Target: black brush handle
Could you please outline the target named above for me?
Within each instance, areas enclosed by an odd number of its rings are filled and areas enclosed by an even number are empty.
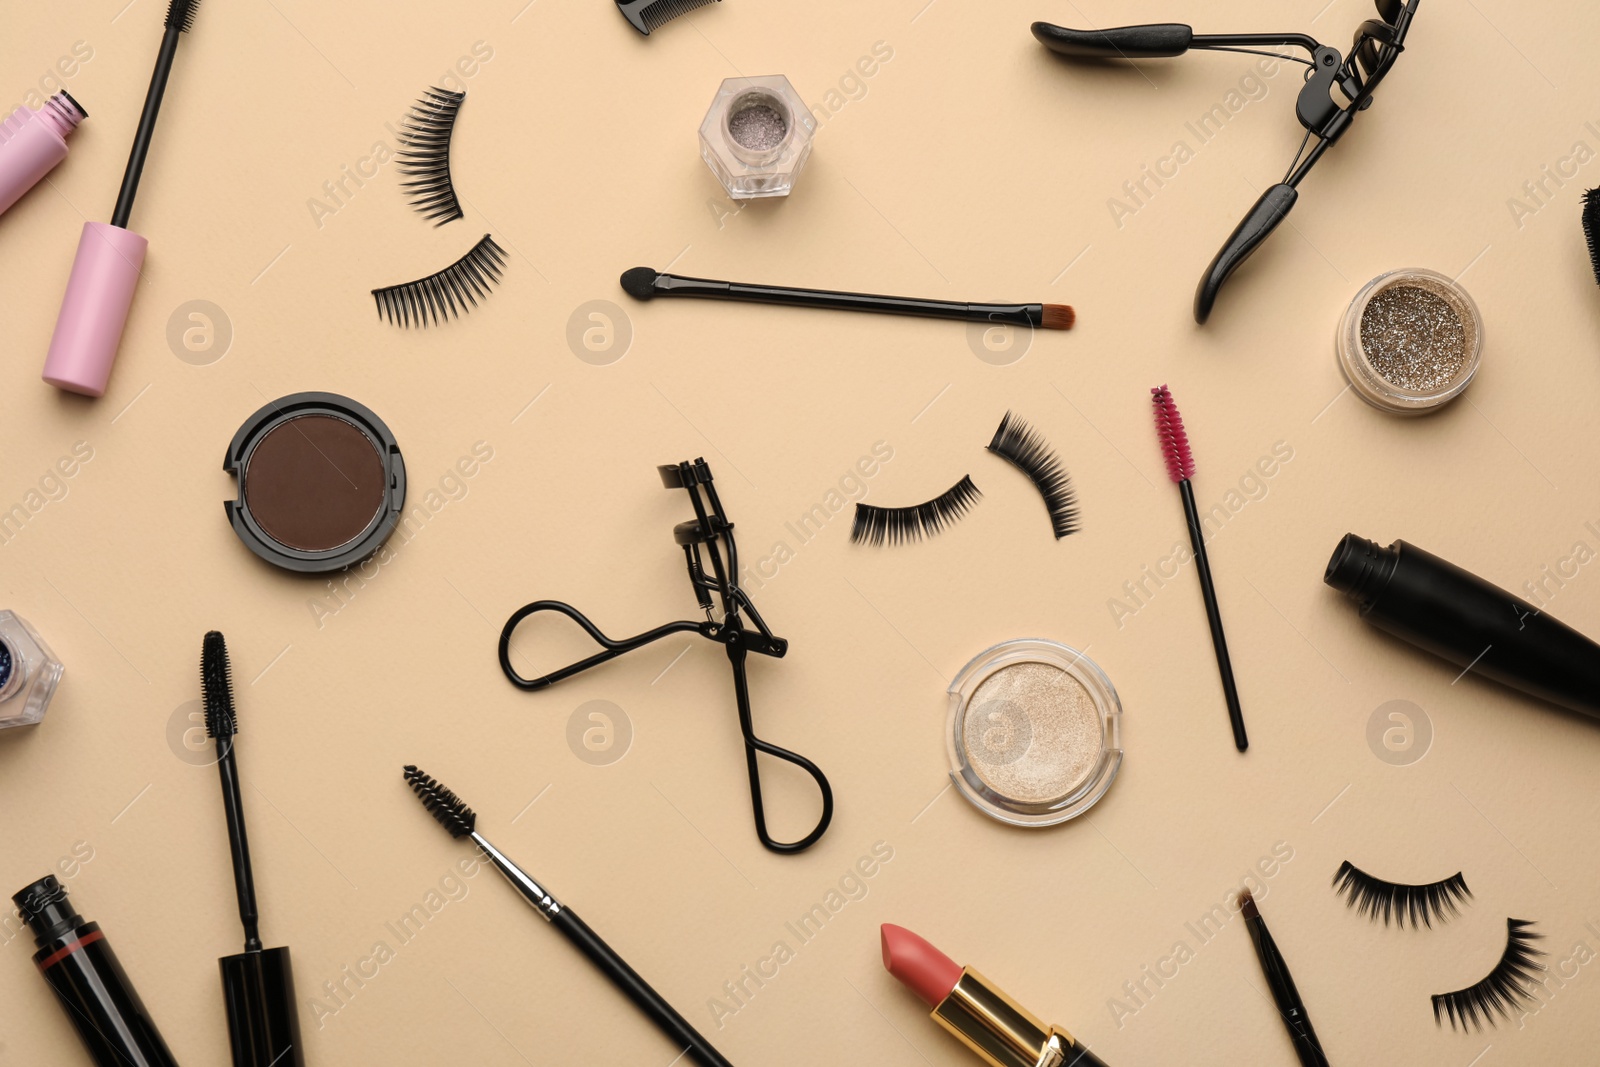
[[[1200,582],[1236,747],[1242,753],[1248,748],[1248,740],[1208,558],[1205,548],[1204,535],[1190,481],[1184,480],[1179,484]]]
[[[704,1067],[731,1067],[733,1066],[621,957],[570,908],[562,906],[550,918],[551,923],[646,1014],[693,1060]]]
[[[1285,1026],[1302,1067],[1329,1067],[1329,1062],[1320,1044],[1285,960],[1262,919],[1246,917],[1245,921],[1276,1006]]]
[[[165,32],[116,204],[111,222],[122,229],[127,227],[156,125],[164,94],[182,32],[180,27],[168,26]]]
[[[240,917],[246,936],[245,948],[246,952],[259,952],[262,947],[259,932],[259,919],[234,750],[234,739],[231,734],[217,739],[219,758],[217,762],[225,809]]]
[[[868,312],[1040,327],[1043,321],[1043,304],[981,304],[731,282],[658,274],[654,284],[655,295],[696,297],[792,306]]]

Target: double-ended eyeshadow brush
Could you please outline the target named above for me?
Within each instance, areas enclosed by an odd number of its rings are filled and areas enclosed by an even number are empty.
[[[259,932],[259,916],[244,817],[235,749],[236,717],[227,647],[222,633],[211,631],[203,639],[201,673],[207,734],[215,741],[224,809],[227,822],[238,906],[245,937],[244,952],[219,959],[229,1026],[233,1067],[303,1067],[304,1062],[289,948],[264,949]]]
[[[1070,330],[1076,322],[1072,306],[1059,304],[986,304],[910,298],[732,282],[678,276],[638,266],[621,275],[621,288],[638,300],[650,300],[656,297],[694,297],[793,306],[890,314],[1031,327],[1055,330]]]
[[[170,0],[163,38],[113,215],[110,224],[89,221],[84,226],[42,376],[43,380],[64,390],[94,397],[104,395],[148,249],[148,239],[127,228],[180,40],[192,27],[200,0]]]
[[[1195,464],[1181,415],[1167,386],[1152,388],[1156,428],[1171,480],[1179,486],[1186,515],[1189,533],[1236,747],[1242,753],[1248,748],[1248,741],[1205,544],[1205,537],[1192,488],[1191,480],[1195,473]]]
[[[426,808],[455,839],[470,838],[524,899],[597,967],[694,1062],[704,1067],[729,1067],[733,1066],[633,969],[573,911],[557,899],[476,831],[476,815],[456,794],[411,764],[404,768],[404,777]]]

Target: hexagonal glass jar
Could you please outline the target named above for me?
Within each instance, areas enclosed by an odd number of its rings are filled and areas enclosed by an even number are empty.
[[[811,153],[816,120],[786,77],[778,75],[727,79],[721,85],[699,130],[702,157],[735,200],[788,196]]]
[[[43,717],[63,671],[63,666],[32,627],[11,611],[0,611],[0,728],[37,724]]]

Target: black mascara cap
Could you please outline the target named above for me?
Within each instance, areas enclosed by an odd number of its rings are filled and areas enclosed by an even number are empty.
[[[304,1067],[304,1061],[289,949],[280,947],[256,952],[246,952],[221,958],[219,962],[227,1010],[233,1067]]]

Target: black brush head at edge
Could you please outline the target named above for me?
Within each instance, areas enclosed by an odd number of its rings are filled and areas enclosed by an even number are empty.
[[[1247,919],[1255,919],[1259,918],[1259,911],[1252,895],[1249,891],[1245,891],[1240,894],[1239,899],[1240,907],[1242,912]]]
[[[656,293],[654,286],[659,274],[651,267],[635,267],[623,273],[620,279],[621,287],[631,296],[640,300],[651,300]]]
[[[443,827],[455,838],[469,837],[475,830],[476,814],[454,793],[414,765],[405,765],[404,777],[426,808]]]
[[[224,636],[219,631],[208,631],[203,640],[201,672],[207,734],[214,739],[234,736],[236,730],[236,719],[231,680],[231,669]]]
[[[1600,188],[1586,191],[1583,200],[1582,222],[1597,284],[1600,284]]]
[[[189,32],[192,28],[200,0],[171,0],[165,22],[165,26],[169,28],[176,28],[183,32]]]

